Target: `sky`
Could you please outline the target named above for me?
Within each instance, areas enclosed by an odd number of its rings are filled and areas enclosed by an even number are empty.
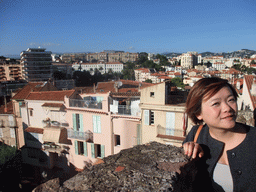
[[[245,49],[256,50],[256,2],[252,0],[134,0],[0,0],[0,55],[18,55],[28,48],[33,48],[40,47],[55,53],[78,52],[100,52],[106,50],[117,50],[129,52],[143,52],[154,53],[175,52],[181,53],[189,51],[196,51],[200,53],[205,51],[218,52],[230,52]]]

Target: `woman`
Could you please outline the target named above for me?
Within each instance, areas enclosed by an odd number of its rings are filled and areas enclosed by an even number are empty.
[[[216,78],[204,78],[195,83],[188,96],[186,104],[186,111],[191,120],[198,125],[193,127],[184,141],[183,146],[186,155],[196,158],[198,155],[201,159],[200,162],[205,162],[206,167],[210,181],[209,187],[216,191],[256,191],[256,133],[255,128],[242,124],[236,122],[237,112],[238,112],[237,105],[237,93],[233,86],[229,84],[227,80]],[[198,137],[197,142],[193,142],[199,124],[204,124],[204,125]]]

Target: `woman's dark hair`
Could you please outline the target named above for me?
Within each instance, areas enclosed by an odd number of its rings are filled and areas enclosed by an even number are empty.
[[[228,80],[223,79],[215,77],[210,77],[212,78],[203,78],[196,82],[190,91],[187,98],[186,105],[186,112],[193,122],[193,123],[198,124],[202,124],[204,120],[200,120],[196,117],[201,114],[201,107],[203,99],[207,100],[211,98],[214,95],[221,89],[224,87],[229,87],[231,90],[236,100],[237,100],[238,95],[235,89],[232,85],[228,83]]]

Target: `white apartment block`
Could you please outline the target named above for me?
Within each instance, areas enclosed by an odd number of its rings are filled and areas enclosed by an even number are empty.
[[[217,63],[214,63],[213,62],[212,67],[219,71],[223,70],[227,67],[226,66],[224,63],[220,63],[216,62]]]
[[[111,71],[114,73],[117,72],[117,73],[121,73],[123,69],[123,63],[119,62],[111,62],[103,63],[105,62],[102,62],[98,63],[76,63],[71,66],[74,68],[75,72],[76,71],[80,70],[81,67],[81,71],[88,71],[93,75],[96,69],[99,70],[100,73],[103,74],[107,73]]]

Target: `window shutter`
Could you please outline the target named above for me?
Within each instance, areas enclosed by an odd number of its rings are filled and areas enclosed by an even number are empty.
[[[79,114],[80,127],[79,131],[82,132],[83,132],[83,114]]]
[[[76,132],[77,129],[76,120],[76,114],[72,114],[73,118],[73,128]]]
[[[91,143],[91,152],[92,158],[95,158],[95,152],[94,143]]]
[[[87,146],[87,142],[84,142],[84,156],[88,156]]]
[[[93,116],[93,132],[96,133],[97,133],[97,118],[94,114]]]
[[[175,123],[175,113],[173,112],[167,112],[166,115],[166,135],[174,135]]]
[[[150,117],[149,114],[149,110],[144,110],[144,123],[145,125],[149,125],[149,121]]]
[[[75,140],[74,142],[75,146],[75,154],[78,155],[78,141]]]
[[[101,117],[99,116],[97,116],[97,129],[98,133],[101,133]]]
[[[105,146],[103,145],[101,145],[101,158],[105,157]]]

